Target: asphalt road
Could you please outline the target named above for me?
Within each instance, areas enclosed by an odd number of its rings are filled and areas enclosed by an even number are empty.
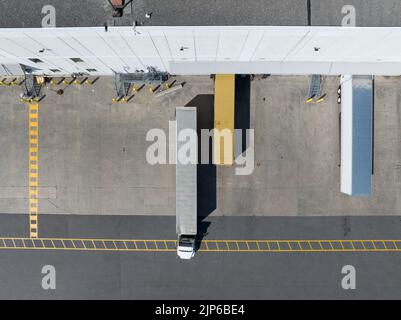
[[[102,26],[107,22],[117,25],[131,26],[134,21],[148,25],[309,25],[322,25],[339,26],[344,15],[341,11],[344,5],[354,5],[356,13],[356,26],[401,26],[400,1],[396,0],[258,0],[239,1],[235,0],[171,0],[167,1],[151,0],[133,0],[132,4],[126,7],[123,18],[112,19],[110,6],[106,0],[65,1],[61,0],[2,0],[0,4],[0,28],[42,27],[41,22],[47,11],[42,15],[42,8],[47,5],[52,5],[56,11],[56,27],[75,27]],[[152,13],[151,19],[145,19],[145,13]]]
[[[339,216],[325,217],[321,216],[307,217],[283,217],[243,216],[239,217],[225,216],[205,217],[198,225],[199,234],[202,234],[204,239],[261,239],[358,239],[401,239],[401,216]],[[39,214],[39,229],[41,237],[95,238],[136,239],[175,239],[175,216],[160,216],[80,215],[47,215]],[[28,224],[27,214],[0,214],[0,237],[22,237],[27,236]]]
[[[401,295],[401,277],[399,271],[401,260],[401,254],[361,254],[261,254],[233,254],[211,253],[200,255],[190,261],[181,261],[170,253],[116,253],[29,251],[9,251],[0,253],[0,299],[7,299],[356,299],[399,299]],[[356,290],[343,290],[341,286],[342,275],[341,270],[344,265],[353,265],[356,270]],[[56,290],[44,290],[41,286],[42,277],[41,270],[44,265],[53,265],[56,271]]]
[[[0,254],[0,299],[212,299],[368,299],[401,298],[400,253],[213,253],[199,252],[191,261],[181,261],[171,252],[142,253],[128,252],[98,252],[3,250]],[[401,222],[399,217],[312,217],[265,218],[259,217],[208,217],[204,223],[209,225],[206,231],[206,239],[397,239],[401,238]],[[174,217],[80,216],[42,216],[40,232],[42,237],[46,236],[123,238],[174,239]],[[0,235],[5,236],[26,236],[26,215],[8,215],[0,215]],[[56,290],[44,290],[41,286],[42,277],[41,270],[44,265],[53,265],[56,270]],[[344,265],[353,265],[356,270],[356,290],[342,290],[341,283],[343,276],[341,270]]]

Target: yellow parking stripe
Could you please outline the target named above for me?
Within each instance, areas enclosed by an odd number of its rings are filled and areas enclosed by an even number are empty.
[[[29,163],[28,172],[29,212],[29,232],[30,238],[38,238],[38,192],[39,170],[39,161],[38,157],[39,145],[39,105],[30,103],[28,108],[29,116]]]
[[[296,240],[204,240],[198,243],[199,248],[199,252],[227,252],[286,253],[297,253],[352,252],[401,252],[401,248],[397,245],[401,240]],[[52,250],[93,251],[119,251],[142,252],[172,252],[176,250],[177,240],[153,239],[152,240],[136,239],[129,240],[123,239],[100,239],[78,238],[36,238],[0,237],[0,249]],[[387,246],[386,243],[393,243],[395,246]]]

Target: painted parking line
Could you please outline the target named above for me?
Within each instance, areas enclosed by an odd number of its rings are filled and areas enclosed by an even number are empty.
[[[209,240],[201,242],[199,251],[212,252],[296,252],[302,253],[319,252],[401,252],[401,240],[316,240],[298,240],[291,239],[287,240]]]
[[[28,108],[29,112],[29,155],[28,178],[29,200],[29,232],[30,238],[38,238],[38,209],[39,203],[38,198],[39,164],[38,160],[39,142],[39,105],[30,103]]]
[[[357,252],[401,252],[401,240],[203,240],[197,243],[199,247],[198,252],[244,253],[248,252],[265,253],[304,253]],[[177,240],[166,240],[158,239],[154,240],[144,239],[134,239],[128,240],[124,239],[74,238],[44,238],[0,237],[0,249],[17,250],[59,250],[82,251],[110,251],[143,252],[172,252],[176,250]]]
[[[34,239],[30,238],[0,238],[0,249],[16,249],[39,250],[63,250],[96,251],[176,251],[176,240],[131,240],[109,239],[65,238],[38,238]]]

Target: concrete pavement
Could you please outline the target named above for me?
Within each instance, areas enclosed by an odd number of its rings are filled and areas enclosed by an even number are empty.
[[[372,197],[353,198],[340,193],[339,115],[340,107],[337,103],[338,77],[324,78],[323,90],[328,96],[319,104],[305,104],[308,87],[308,77],[287,77],[274,76],[249,82],[246,78],[239,78],[236,127],[255,129],[255,161],[253,174],[243,176],[235,175],[235,167],[220,167],[200,165],[198,169],[199,215],[265,216],[330,215],[398,215],[401,209],[401,193],[399,157],[401,152],[399,106],[401,81],[396,77],[375,77],[374,171]],[[167,97],[155,98],[145,87],[127,104],[113,104],[110,99],[114,95],[111,78],[101,78],[92,86],[69,86],[63,96],[57,96],[53,88],[44,90],[46,97],[39,105],[39,198],[39,214],[60,214],[175,215],[175,166],[168,164],[150,165],[145,158],[150,142],[146,140],[147,131],[154,128],[162,129],[168,135],[169,120],[175,120],[174,111],[176,106],[195,105],[198,109],[199,128],[213,128],[213,81],[208,77],[177,77],[177,83],[185,83],[185,87]],[[1,87],[0,94],[2,104],[0,122],[2,153],[0,159],[0,213],[27,213],[28,127],[27,106],[18,102],[19,87]]]

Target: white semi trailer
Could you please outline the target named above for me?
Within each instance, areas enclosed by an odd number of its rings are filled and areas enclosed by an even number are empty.
[[[193,158],[197,160],[197,139],[190,139],[189,135],[196,132],[197,124],[196,107],[177,107],[176,110],[176,198],[176,230],[178,238],[177,254],[182,259],[189,259],[193,257],[195,253],[195,243],[197,232],[197,164],[192,161],[188,162],[188,158],[183,159],[183,155],[180,151],[184,152],[189,149],[196,152]]]
[[[341,78],[341,179],[341,192],[351,196],[370,196],[372,192],[373,156],[373,136],[374,82],[372,76],[350,75],[343,75]]]

